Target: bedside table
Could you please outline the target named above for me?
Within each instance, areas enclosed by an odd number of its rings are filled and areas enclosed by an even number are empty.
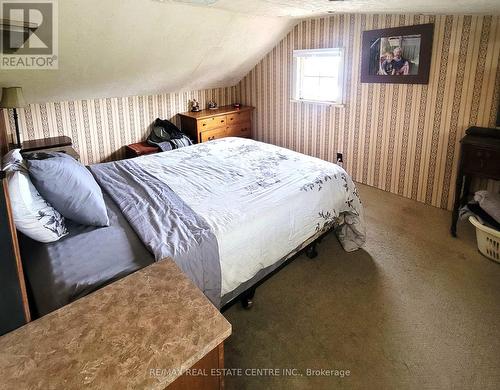
[[[159,147],[151,145],[146,142],[140,142],[138,143],[130,144],[126,146],[126,158],[132,158],[156,153],[160,151]]]
[[[38,152],[58,152],[65,153],[71,156],[77,160],[79,160],[80,156],[72,146],[72,141],[70,137],[66,136],[59,136],[57,137],[52,137],[27,141],[22,142],[21,147],[21,153]]]

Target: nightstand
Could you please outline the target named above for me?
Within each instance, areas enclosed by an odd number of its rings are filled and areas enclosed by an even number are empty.
[[[72,146],[72,141],[70,137],[66,136],[59,136],[57,137],[52,137],[27,141],[22,142],[21,147],[21,153],[38,152],[57,152],[66,153],[71,156],[77,160],[79,160],[80,156]]]
[[[126,158],[132,158],[156,153],[160,151],[160,148],[156,146],[148,144],[147,142],[140,142],[138,143],[130,144],[126,146]]]

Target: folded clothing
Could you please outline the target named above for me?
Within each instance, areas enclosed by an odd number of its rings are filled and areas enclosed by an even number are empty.
[[[146,141],[151,145],[158,146],[163,152],[168,151],[182,147],[191,145],[192,143],[190,139],[173,123],[167,120],[163,120],[158,117],[152,125],[152,130]]]
[[[486,212],[492,218],[498,223],[500,224],[500,194],[496,194],[485,190],[481,190],[476,192],[474,196],[474,200],[479,204],[480,208]]]
[[[190,139],[187,136],[183,135],[183,137],[179,139],[175,139],[171,140],[171,144],[172,143],[177,147],[175,148],[179,148],[191,145],[192,143]]]
[[[479,217],[480,222],[498,230],[500,230],[500,223],[498,222],[482,209],[478,203],[469,203],[467,206],[470,211],[476,216]]]
[[[175,139],[180,139],[183,135],[182,131],[173,123],[167,120],[163,120],[159,118],[157,118],[152,125],[152,130],[147,140],[154,143],[154,144]]]
[[[150,139],[149,138],[147,142],[152,145],[158,146],[163,152],[172,150],[187,146],[192,145],[192,141],[185,135],[184,134],[178,139],[171,139],[167,141],[159,142],[155,142]]]
[[[157,143],[153,143],[153,142],[148,140],[148,143],[152,145],[157,146],[161,149],[162,152],[173,150],[173,147],[170,141],[166,141]]]

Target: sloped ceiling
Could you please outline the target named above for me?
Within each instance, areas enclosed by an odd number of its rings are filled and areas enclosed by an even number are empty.
[[[90,98],[166,93],[235,85],[301,18],[325,14],[329,11],[342,12],[410,12],[443,13],[500,13],[500,0],[352,0],[340,1],[314,0],[59,0],[59,70],[0,70],[0,86],[22,86],[27,100],[33,103]],[[204,3],[209,5],[189,5],[185,3]]]
[[[210,2],[210,7],[261,15],[302,18],[326,14],[330,12],[339,13],[425,13],[429,14],[456,13],[460,14],[469,13],[500,13],[500,0],[495,0],[198,0],[198,2]],[[197,0],[169,0],[177,1],[197,2]]]
[[[286,18],[260,16],[215,8],[195,7],[174,2],[163,3],[151,0],[59,0],[59,70],[0,70],[0,86],[22,86],[27,101],[31,103],[89,98],[155,94],[235,85],[292,27],[297,21]]]

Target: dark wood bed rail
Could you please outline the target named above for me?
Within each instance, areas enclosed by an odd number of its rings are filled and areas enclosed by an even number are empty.
[[[0,259],[0,285],[2,289],[0,296],[0,335],[16,328],[30,321],[31,319],[25,281],[20,252],[17,234],[12,214],[7,182],[3,171],[0,171],[0,246],[2,253]],[[3,115],[0,115],[0,158],[2,158],[9,149],[6,127]]]
[[[3,157],[8,150],[7,129],[7,128],[2,110],[0,108],[0,157]]]

